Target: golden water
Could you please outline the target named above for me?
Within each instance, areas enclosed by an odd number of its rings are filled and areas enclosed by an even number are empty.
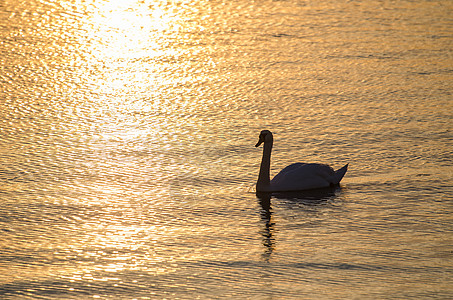
[[[452,171],[453,5],[451,1],[239,1],[93,1],[22,1],[2,0],[0,10],[0,299],[91,299],[218,298],[239,299],[338,299],[453,298]],[[277,196],[265,200],[250,192],[257,177],[261,154],[254,146],[262,129],[272,129],[275,140],[271,174],[296,161],[329,163],[335,168],[351,164],[341,188],[316,200],[311,195]]]

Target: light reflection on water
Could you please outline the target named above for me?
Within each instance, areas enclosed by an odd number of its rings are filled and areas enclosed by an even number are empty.
[[[451,120],[451,59],[452,39],[450,1],[340,3],[335,1],[316,3],[293,1],[156,1],[7,1],[0,5],[1,64],[0,133],[0,230],[0,294],[2,298],[232,298],[396,298],[451,297],[451,182],[452,129]],[[271,173],[296,160],[325,162],[337,167],[349,162],[351,166],[341,189],[321,194],[258,196],[252,192],[261,153],[253,147],[260,129],[269,128],[276,135]]]

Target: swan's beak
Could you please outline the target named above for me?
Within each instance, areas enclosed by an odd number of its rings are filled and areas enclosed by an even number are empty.
[[[260,138],[258,142],[255,146],[256,147],[260,146],[264,141],[265,140]]]

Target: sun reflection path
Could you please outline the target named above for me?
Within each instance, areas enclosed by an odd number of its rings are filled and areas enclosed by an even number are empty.
[[[177,29],[179,23],[177,14],[168,11],[158,6],[147,5],[136,1],[111,1],[107,2],[102,2],[96,5],[87,24],[87,30],[90,40],[97,41],[93,44],[92,55],[97,56],[100,54],[105,57],[117,59],[152,57],[168,54],[168,50],[162,42],[162,37],[169,31]]]
[[[80,99],[74,103],[78,110],[74,119],[75,132],[84,132],[83,147],[95,151],[89,161],[84,161],[95,178],[81,184],[91,197],[81,198],[82,205],[95,206],[105,212],[106,218],[86,219],[87,243],[74,245],[74,251],[84,259],[96,261],[94,265],[90,263],[80,265],[73,280],[79,280],[86,274],[104,279],[115,278],[114,273],[104,277],[104,272],[117,273],[138,269],[148,272],[166,273],[174,271],[178,260],[188,260],[183,254],[174,253],[169,265],[169,253],[164,256],[154,250],[155,244],[172,243],[174,238],[185,233],[185,228],[178,230],[168,224],[157,227],[156,223],[162,224],[162,217],[150,220],[148,215],[156,215],[154,208],[147,211],[146,222],[141,220],[141,213],[132,208],[128,211],[135,217],[128,219],[126,214],[119,219],[112,217],[129,201],[141,200],[144,194],[135,195],[130,183],[135,186],[146,185],[156,199],[167,193],[167,172],[175,175],[175,171],[164,171],[173,167],[171,163],[164,166],[156,153],[163,153],[174,145],[168,137],[162,137],[161,131],[171,135],[176,122],[171,117],[180,106],[164,96],[172,93],[173,86],[184,80],[190,80],[189,76],[181,76],[181,70],[187,72],[185,64],[186,52],[195,50],[174,42],[184,38],[182,31],[190,30],[190,26],[197,26],[183,18],[184,8],[164,1],[80,1],[66,3],[69,12],[75,8],[81,13],[70,26],[78,30],[74,36],[76,47],[67,47],[66,52],[78,48],[68,57],[76,60],[72,73],[67,74],[67,82],[77,78],[73,98]],[[84,125],[87,130],[80,130]],[[125,200],[124,194],[130,199]]]
[[[184,32],[190,31],[197,25],[184,19],[185,6],[181,4],[169,4],[165,2],[144,2],[129,0],[131,1],[105,1],[88,3],[84,2],[75,4],[84,7],[84,16],[78,19],[78,24],[73,24],[83,33],[76,37],[82,50],[75,55],[71,54],[77,62],[75,65],[79,66],[81,82],[96,95],[100,93],[109,95],[119,93],[123,95],[143,97],[145,92],[152,96],[163,87],[173,86],[183,81],[185,76],[178,76],[184,71],[179,64],[173,63],[183,61],[185,57],[190,57],[190,52],[195,50],[188,47],[178,46],[184,38]]]
[[[67,75],[66,82],[77,82],[77,86],[73,87],[72,98],[84,99],[76,104],[84,111],[89,114],[88,118],[95,121],[92,129],[110,137],[115,136],[119,138],[126,136],[135,137],[139,134],[149,134],[148,129],[131,124],[137,121],[132,117],[135,112],[144,113],[151,113],[156,110],[155,104],[160,102],[159,92],[164,85],[171,85],[174,78],[164,75],[165,64],[161,63],[168,57],[177,56],[180,51],[174,47],[169,47],[168,37],[181,26],[181,18],[178,11],[159,2],[137,1],[132,0],[128,1],[91,1],[63,2],[61,5],[70,12],[76,7],[79,14],[70,26],[78,29],[74,37],[78,50],[67,54],[76,62],[72,62],[74,72]],[[156,131],[161,125],[156,124]]]

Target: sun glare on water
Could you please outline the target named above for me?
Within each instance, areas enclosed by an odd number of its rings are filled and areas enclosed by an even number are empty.
[[[118,120],[127,120],[126,114],[130,114],[131,110],[143,112],[150,112],[156,109],[156,105],[160,105],[161,100],[158,94],[166,87],[173,85],[178,78],[168,75],[168,60],[177,59],[184,50],[170,46],[170,40],[176,38],[183,25],[180,7],[157,1],[96,1],[88,2],[84,1],[74,4],[67,3],[68,9],[76,7],[84,15],[79,15],[68,27],[76,28],[77,51],[72,51],[71,55],[75,62],[70,63],[76,66],[74,74],[69,74],[79,82],[77,89],[84,90],[84,97],[89,98],[89,106],[96,111],[101,112],[99,116],[109,124],[105,126],[111,128],[106,132],[113,132],[112,128],[118,125]],[[139,133],[135,131],[127,134],[135,138]]]
[[[73,45],[63,45],[70,54],[67,59],[68,68],[62,81],[77,83],[66,91],[75,108],[71,108],[79,117],[73,125],[75,134],[79,134],[85,148],[94,150],[93,158],[85,163],[89,171],[94,173],[96,182],[81,182],[81,188],[87,196],[79,200],[85,205],[100,207],[107,215],[120,213],[125,205],[129,205],[122,195],[126,195],[128,187],[124,186],[120,180],[112,182],[111,178],[123,178],[143,184],[147,182],[165,181],[159,161],[153,161],[152,157],[145,159],[124,157],[120,160],[112,159],[111,153],[147,153],[151,147],[170,147],[160,140],[159,134],[169,121],[156,112],[165,109],[165,94],[178,78],[169,72],[168,60],[177,58],[184,50],[170,45],[169,40],[176,38],[183,25],[180,9],[171,4],[149,1],[78,1],[74,3],[59,3],[67,12],[76,9],[75,17],[65,18],[63,26],[73,33]],[[85,275],[100,269],[118,273],[126,268],[155,268],[154,264],[162,258],[152,252],[152,244],[164,236],[176,234],[163,225],[158,228],[143,228],[139,221],[140,215],[122,216],[118,220],[100,219],[81,225],[93,235],[87,237],[87,244],[68,245],[80,252],[81,256],[88,255],[100,260],[107,260],[110,264],[91,267],[80,266],[77,272]],[[141,245],[142,250],[134,249],[133,239],[143,235],[142,231],[155,233],[150,237],[151,241]],[[167,193],[165,184],[152,188],[153,194]],[[136,257],[119,253],[123,247],[132,251]],[[137,266],[137,257],[149,262],[149,266]]]
[[[140,58],[144,56],[153,57],[161,55],[166,51],[165,46],[161,44],[163,36],[170,30],[174,30],[177,23],[176,16],[158,5],[146,4],[135,1],[110,1],[97,4],[93,7],[93,11],[89,20],[87,31],[93,40],[98,41],[93,46],[93,51],[97,54],[102,53],[103,56],[114,58]]]

